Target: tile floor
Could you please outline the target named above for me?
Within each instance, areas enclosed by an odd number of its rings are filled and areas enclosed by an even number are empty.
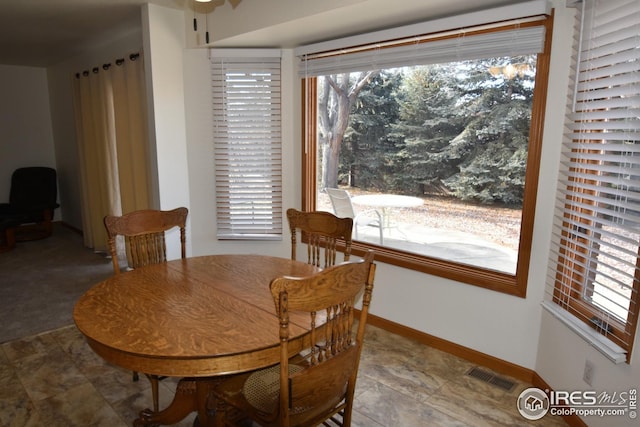
[[[530,385],[518,381],[510,392],[467,375],[473,364],[440,351],[368,325],[355,400],[354,427],[457,426],[525,426],[530,425],[555,427],[566,425],[562,420],[547,415],[541,421],[529,422],[521,417],[516,408],[517,395]],[[139,411],[148,406],[151,400],[149,385],[145,378],[133,383],[130,371],[108,365],[88,347],[83,338],[73,325],[50,332],[2,344],[0,354],[0,426],[23,427],[72,427],[76,426],[115,427],[131,426]],[[175,380],[161,381],[161,405],[169,404]],[[191,426],[194,418],[193,414],[178,425]]]

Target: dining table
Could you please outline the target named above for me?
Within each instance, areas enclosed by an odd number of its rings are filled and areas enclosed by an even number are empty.
[[[75,323],[93,351],[110,363],[139,373],[180,378],[171,405],[156,412],[150,409],[143,409],[133,426],[150,426],[175,424],[193,412],[197,412],[196,425],[213,426],[215,405],[210,400],[210,391],[222,376],[264,368],[279,362],[279,322],[269,285],[272,279],[281,276],[304,277],[318,272],[319,268],[303,262],[272,256],[239,254],[191,257],[143,267],[115,275],[91,287],[75,304],[73,315]],[[310,328],[308,316],[291,312],[290,317],[292,334],[290,344],[293,356],[302,349],[308,339]]]

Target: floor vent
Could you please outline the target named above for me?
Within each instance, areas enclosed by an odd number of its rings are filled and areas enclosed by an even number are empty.
[[[475,367],[467,372],[467,375],[496,386],[501,388],[507,391],[511,391],[515,385],[515,382],[503,377],[501,377],[492,373],[477,367]]]

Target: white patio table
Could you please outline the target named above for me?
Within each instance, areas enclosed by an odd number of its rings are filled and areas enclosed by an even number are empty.
[[[352,196],[352,202],[358,205],[371,207],[381,210],[383,222],[383,228],[391,229],[391,215],[393,209],[402,208],[418,207],[423,205],[423,200],[417,197],[393,194],[372,194],[368,195]]]

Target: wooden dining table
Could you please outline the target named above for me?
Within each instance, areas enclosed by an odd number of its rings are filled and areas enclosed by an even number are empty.
[[[303,277],[316,273],[320,269],[308,264],[283,258],[260,255],[212,255],[171,261],[118,274],[95,285],[79,298],[74,308],[74,321],[92,349],[106,361],[127,369],[151,375],[181,377],[173,401],[168,407],[157,412],[146,408],[134,422],[134,426],[150,426],[175,424],[194,411],[198,412],[197,423],[201,426],[213,425],[213,405],[209,400],[209,392],[221,376],[258,369],[275,364],[279,361],[279,324],[269,286],[272,279],[281,276]],[[301,350],[310,329],[308,317],[291,312],[293,355]]]

